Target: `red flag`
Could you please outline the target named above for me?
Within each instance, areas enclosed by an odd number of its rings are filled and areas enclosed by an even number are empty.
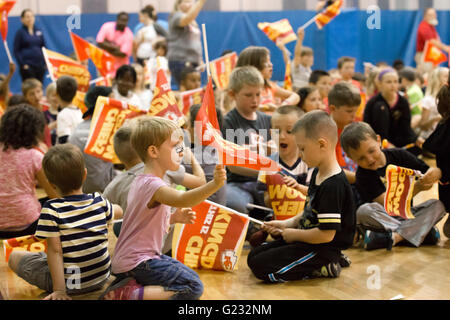
[[[293,91],[292,83],[291,68],[291,63],[288,58],[285,71],[284,84],[283,88],[287,90]]]
[[[204,88],[199,88],[197,89],[190,90],[188,91],[180,92],[180,98],[182,106],[182,111],[184,115],[188,115],[191,106],[195,104],[201,104],[204,96],[205,90]]]
[[[149,115],[156,116],[164,117],[177,122],[179,126],[183,125],[185,121],[184,117],[179,107],[178,103],[170,86],[167,80],[164,70],[160,67],[157,72],[156,82],[153,99],[149,111]]]
[[[336,0],[330,5],[326,7],[324,11],[318,14],[315,19],[317,25],[320,30],[340,13],[340,10],[343,4],[343,0]]]
[[[106,78],[109,77],[114,77],[114,69],[115,57],[103,50],[83,39],[74,33],[70,32],[70,34],[75,52],[79,61],[83,61],[89,59],[91,59],[94,64],[102,76]]]
[[[78,62],[66,56],[61,54],[47,49],[43,47],[42,49],[50,75],[52,80],[55,81],[62,76],[65,75],[71,76],[77,80],[78,86],[78,90],[83,92],[87,92],[89,88],[89,83],[91,76],[88,70],[85,66]]]
[[[202,122],[202,137],[204,138],[206,126],[204,126],[208,123],[210,123],[214,129],[220,132],[220,128],[218,122],[215,104],[214,94],[212,86],[212,78],[210,77],[207,85],[203,99],[202,105],[198,112],[196,117],[196,121]],[[208,142],[208,140],[204,141],[202,138],[202,142]],[[207,146],[210,143],[206,143]]]
[[[447,56],[438,47],[434,45],[429,41],[427,41],[424,48],[423,55],[424,62],[430,62],[434,64],[434,66],[436,66],[446,61],[447,61]]]
[[[5,42],[7,40],[6,39],[8,31],[8,15],[11,9],[12,9],[16,2],[16,0],[8,0],[4,1],[0,1],[0,13],[1,17],[0,22],[0,32],[2,37]]]

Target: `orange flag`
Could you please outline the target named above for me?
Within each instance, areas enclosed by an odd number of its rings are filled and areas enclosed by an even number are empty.
[[[84,151],[85,153],[109,162],[120,163],[114,151],[113,144],[113,138],[116,131],[122,126],[126,119],[127,119],[146,114],[137,108],[122,101],[104,97],[99,97],[96,102],[91,124],[89,136]]]
[[[398,216],[407,219],[414,219],[414,216],[411,211],[411,203],[415,182],[415,178],[423,175],[418,171],[393,165],[389,165],[386,169],[386,180],[387,184],[386,189],[386,193],[384,205],[386,212],[391,216]]]
[[[167,80],[164,70],[160,67],[157,72],[156,83],[154,90],[154,94],[149,111],[149,115],[163,117],[177,122],[179,126],[183,125],[185,121],[183,114],[180,110],[180,108],[173,92]]]
[[[238,57],[236,51],[231,53],[210,62],[211,75],[218,89],[223,90],[228,89],[229,77],[236,65]]]
[[[340,13],[340,10],[343,4],[343,0],[335,0],[332,4],[326,7],[324,11],[318,14],[315,18],[316,24],[319,29],[321,29],[326,25]]]
[[[79,61],[83,61],[89,59],[91,59],[94,64],[102,76],[106,78],[109,77],[114,77],[114,68],[115,58],[110,54],[104,50],[99,48],[80,37],[72,32],[70,32],[72,43],[76,54]]]
[[[277,44],[286,44],[291,42],[297,40],[297,37],[291,26],[288,19],[282,19],[282,20],[271,23],[266,22],[258,23],[258,28],[264,32],[268,37],[271,40]]]
[[[191,268],[206,269],[224,271],[236,271],[247,231],[249,220],[241,215],[234,214],[232,210],[209,201],[205,201],[191,209],[196,212],[196,222],[193,224],[176,224],[172,241],[172,257]]]
[[[8,31],[8,15],[10,11],[14,6],[16,2],[16,0],[6,0],[4,1],[0,1],[0,16],[1,14],[0,23],[0,31],[3,41],[6,41],[6,39]]]
[[[427,41],[424,48],[423,55],[424,62],[430,62],[434,64],[434,66],[436,66],[446,61],[447,61],[447,57],[442,50],[441,50],[436,46],[431,43],[431,42]]]
[[[59,78],[64,75],[71,76],[77,80],[78,86],[78,90],[82,92],[87,92],[89,88],[89,83],[91,76],[88,70],[85,66],[78,62],[66,56],[56,52],[49,50],[45,48],[42,48],[51,79],[55,81]]]
[[[226,140],[221,135],[215,107],[214,94],[212,88],[212,80],[210,77],[206,90],[202,105],[198,112],[196,119],[195,133],[197,137],[201,137],[201,141],[202,145],[215,147],[218,151],[221,163],[224,165],[245,167],[256,170],[269,171],[277,171],[281,170],[278,164],[269,158],[262,156],[257,153],[252,151],[247,147],[236,144]]]

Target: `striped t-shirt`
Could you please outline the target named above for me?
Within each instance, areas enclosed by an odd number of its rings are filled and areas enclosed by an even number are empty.
[[[60,237],[63,255],[64,273],[68,289],[85,289],[100,283],[110,276],[110,256],[108,250],[108,238],[107,221],[112,219],[113,208],[110,202],[102,197],[99,193],[88,194],[73,195],[47,201],[42,208],[35,236],[41,238]],[[77,287],[68,287],[69,282]]]

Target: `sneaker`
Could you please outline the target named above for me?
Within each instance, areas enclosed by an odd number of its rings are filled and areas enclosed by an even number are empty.
[[[351,265],[351,261],[349,257],[346,255],[342,253],[341,254],[341,255],[339,259],[339,263],[342,268],[345,268],[350,266]]]
[[[450,238],[450,213],[449,215],[446,222],[445,223],[443,227],[443,231],[444,235],[448,238]]]
[[[437,227],[435,225],[426,236],[423,241],[422,244],[425,245],[435,245],[439,242],[440,238],[440,233]]]
[[[258,230],[260,231],[257,231],[251,235],[248,241],[252,247],[256,247],[262,245],[266,240],[268,236],[268,233],[262,230]]]
[[[367,230],[365,235],[364,242],[364,248],[367,250],[373,250],[382,248],[386,248],[389,252],[392,248],[393,244],[392,233],[390,232],[376,232],[368,230]]]
[[[140,285],[136,282],[134,278],[129,277],[121,280],[115,283],[112,283],[99,298],[101,300],[143,300],[143,289],[144,287]]]
[[[326,265],[321,267],[320,269],[313,272],[312,275],[316,277],[335,278],[339,277],[339,276],[341,272],[341,266],[339,262],[330,262],[330,263]]]

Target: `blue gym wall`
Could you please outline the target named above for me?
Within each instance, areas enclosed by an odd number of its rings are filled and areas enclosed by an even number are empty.
[[[370,15],[365,11],[353,9],[344,9],[342,13],[321,31],[313,24],[307,29],[304,45],[314,48],[315,62],[313,69],[328,69],[335,68],[339,57],[344,56],[354,56],[357,60],[357,71],[363,71],[363,62],[370,62],[374,64],[380,61],[384,61],[390,64],[397,59],[403,59],[406,65],[414,65],[414,60],[416,40],[416,30],[423,17],[423,11],[381,11],[380,29],[369,30],[366,22]],[[284,76],[284,65],[280,51],[257,27],[258,22],[271,22],[287,18],[295,30],[315,15],[314,11],[293,11],[263,12],[221,12],[209,11],[201,12],[197,19],[198,24],[206,24],[208,41],[209,56],[211,60],[219,56],[224,50],[229,49],[239,52],[249,45],[256,45],[265,46],[270,49],[274,67],[274,80],[282,80]],[[36,17],[36,25],[42,29],[45,37],[48,49],[70,55],[73,51],[66,25],[67,16],[62,15],[54,16],[45,15]],[[104,22],[115,20],[117,14],[82,14],[81,19],[81,29],[73,31],[84,38],[94,40],[99,29]],[[443,42],[450,43],[450,30],[449,25],[450,11],[437,11],[440,23],[437,28]],[[15,32],[21,26],[19,17],[9,17],[9,31],[7,40],[12,53]],[[7,73],[8,65],[5,50],[0,48],[0,73]],[[13,93],[20,92],[20,78],[18,70],[13,78],[10,88]],[[138,22],[137,14],[131,14],[129,26],[134,27]],[[169,13],[159,13],[160,19],[167,20]],[[293,54],[295,41],[286,46]],[[95,78],[95,70],[91,63],[90,70]],[[46,84],[50,81],[47,77]]]

